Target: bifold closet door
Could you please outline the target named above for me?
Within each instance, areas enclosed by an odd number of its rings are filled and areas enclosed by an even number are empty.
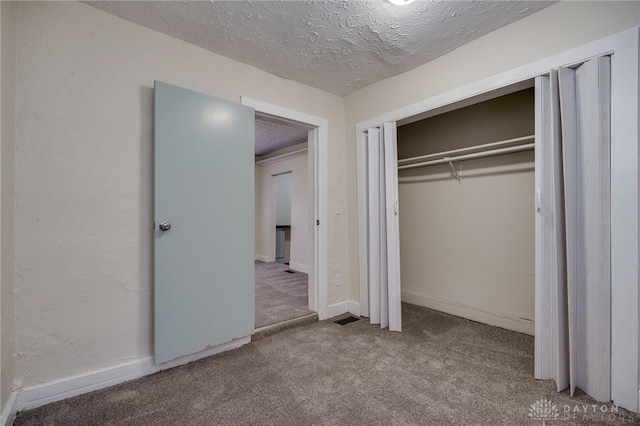
[[[538,104],[542,118],[539,163],[535,167],[540,169],[539,190],[541,194],[540,212],[542,229],[541,244],[541,279],[538,283],[537,312],[542,317],[536,328],[536,379],[555,379],[559,391],[569,387],[572,395],[579,388],[599,401],[609,401],[611,397],[611,260],[610,139],[611,93],[610,58],[606,56],[592,59],[574,67],[563,67],[537,80],[537,92],[542,98]]]
[[[554,379],[559,392],[569,387],[569,351],[566,285],[566,270],[564,196],[560,118],[560,107],[557,70],[552,70],[548,76],[536,77],[536,145],[535,149],[536,161],[535,167],[537,199],[536,230],[537,237],[536,262],[540,262],[536,277],[536,318],[535,341],[535,378],[540,379]]]
[[[389,327],[389,331],[401,331],[401,301],[399,247],[398,188],[397,165],[397,136],[395,123],[385,123],[379,128],[369,128],[366,151],[367,155],[368,181],[368,261],[369,283],[369,315],[371,324],[380,324],[381,328]]]
[[[570,361],[570,388],[572,395],[577,387],[600,401],[610,401],[610,340],[611,336],[610,285],[611,268],[610,241],[610,57],[600,57],[588,61],[576,68],[559,68],[560,103],[561,107],[566,228],[567,285]]]

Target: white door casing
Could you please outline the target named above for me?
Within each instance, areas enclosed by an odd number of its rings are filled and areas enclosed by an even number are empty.
[[[257,115],[274,118],[280,121],[287,121],[312,127],[308,134],[309,188],[309,210],[310,214],[308,239],[309,253],[308,265],[309,287],[309,309],[317,312],[320,320],[326,319],[328,315],[328,304],[327,221],[328,217],[327,202],[328,183],[327,179],[328,167],[328,120],[322,118],[242,96],[241,103],[254,109]]]

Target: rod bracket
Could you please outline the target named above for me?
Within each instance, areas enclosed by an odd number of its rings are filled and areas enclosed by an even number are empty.
[[[449,157],[445,157],[444,159],[449,165],[451,169],[452,173],[457,180],[460,185],[461,183],[462,175],[461,162],[459,161],[455,161],[458,165],[458,171],[456,171],[455,166],[454,168],[453,162]]]

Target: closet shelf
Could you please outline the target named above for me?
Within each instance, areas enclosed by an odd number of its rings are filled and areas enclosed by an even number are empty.
[[[534,149],[534,143],[524,143],[534,140],[535,135],[531,135],[522,137],[464,148],[409,158],[398,160],[398,170],[428,166],[432,165],[450,163],[454,161],[459,161],[504,154],[532,149]]]

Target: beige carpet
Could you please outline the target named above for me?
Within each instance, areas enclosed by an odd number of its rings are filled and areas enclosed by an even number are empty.
[[[556,406],[561,419],[565,417],[564,406],[572,408],[597,403],[583,394],[571,399],[566,392],[557,394],[551,381],[540,382],[533,379],[533,337],[477,323],[412,305],[403,305],[403,333],[392,333],[361,320],[342,326],[330,320],[304,325],[262,338],[242,348],[147,377],[21,413],[16,420],[16,425],[177,425],[534,425],[543,425],[529,417],[531,404],[545,398]],[[620,409],[614,420],[602,419],[599,413],[546,424],[562,426],[574,424],[637,424],[630,413]]]
[[[313,313],[308,307],[308,275],[300,272],[287,273],[289,266],[281,263],[267,263],[255,261],[255,329],[268,325],[276,324],[284,321],[304,316]]]

